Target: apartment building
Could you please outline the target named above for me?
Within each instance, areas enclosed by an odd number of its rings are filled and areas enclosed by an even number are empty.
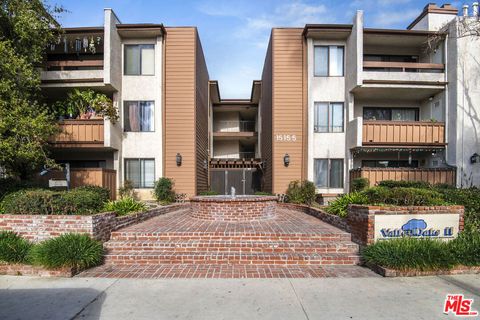
[[[420,15],[406,30],[374,29],[364,27],[362,10],[357,12],[351,24],[337,24],[307,25],[303,28],[273,28],[262,74],[262,94],[259,105],[262,122],[262,156],[267,161],[265,190],[282,194],[291,180],[308,179],[315,183],[318,192],[326,199],[349,190],[351,180],[357,177],[367,177],[372,185],[382,180],[418,180],[462,186],[480,185],[478,129],[480,107],[475,102],[480,67],[472,55],[480,43],[478,38],[459,35],[466,22],[478,20],[478,5],[474,4],[472,16],[468,15],[468,7],[462,17],[457,16],[458,11],[450,5],[428,4]]]
[[[478,24],[478,4],[464,8],[461,17],[452,5],[428,4],[414,21],[405,30],[365,28],[362,11],[357,11],[351,24],[309,24],[295,28],[272,28],[261,79],[253,81],[251,97],[247,99],[221,99],[218,81],[210,80],[197,30],[193,27],[165,27],[160,24],[122,24],[112,10],[106,9],[103,27],[67,28],[59,43],[49,47],[46,66],[42,74],[42,87],[49,100],[55,101],[62,98],[73,88],[88,88],[107,94],[119,111],[120,119],[116,124],[106,119],[71,119],[60,122],[63,132],[54,140],[52,154],[57,161],[71,163],[72,185],[97,184],[109,187],[113,193],[128,180],[132,181],[141,197],[150,198],[154,181],[161,177],[174,178],[176,191],[191,196],[210,189],[228,195],[233,186],[239,195],[260,191],[284,194],[290,181],[308,179],[315,183],[317,192],[325,201],[349,190],[352,179],[366,176],[372,185],[382,180],[417,180],[461,186],[480,185],[480,118],[479,63],[473,53],[480,49],[479,36],[472,36],[472,25]]]
[[[41,76],[43,90],[49,101],[63,100],[71,89],[89,89],[106,94],[112,100],[119,113],[120,119],[115,123],[107,119],[67,119],[60,122],[62,132],[53,142],[52,155],[57,162],[70,164],[72,186],[94,184],[108,187],[114,193],[127,180],[132,182],[140,198],[151,199],[154,181],[164,176],[174,179],[177,192],[192,195],[207,189],[208,171],[204,165],[208,158],[208,133],[205,125],[208,120],[208,73],[197,30],[193,27],[165,27],[160,24],[122,24],[111,9],[106,9],[103,27],[67,28],[57,43],[48,48],[46,67]]]

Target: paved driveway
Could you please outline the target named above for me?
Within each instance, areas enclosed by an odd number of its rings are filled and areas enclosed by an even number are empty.
[[[406,278],[327,278],[305,279],[120,279],[84,278],[62,279],[0,276],[0,319],[187,319],[329,319],[439,319],[454,318],[442,314],[444,298],[447,293],[463,293],[466,297],[475,299],[474,308],[480,311],[480,277],[476,275]]]

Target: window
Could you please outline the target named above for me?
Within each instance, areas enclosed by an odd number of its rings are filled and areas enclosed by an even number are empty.
[[[343,188],[343,182],[344,178],[343,169],[343,159],[314,159],[314,178],[316,187],[321,188]]]
[[[315,102],[314,107],[314,132],[320,133],[329,132],[337,133],[344,132],[344,104],[342,103]]]
[[[363,119],[366,120],[392,121],[419,121],[419,108],[387,108],[367,107],[363,107]]]
[[[154,75],[154,45],[125,45],[124,54],[124,75]]]
[[[155,159],[125,159],[125,180],[130,180],[135,188],[153,188],[154,184],[155,176]]]
[[[344,76],[344,46],[314,46],[314,76]]]
[[[154,102],[150,101],[124,101],[124,132],[150,132],[154,131]]]

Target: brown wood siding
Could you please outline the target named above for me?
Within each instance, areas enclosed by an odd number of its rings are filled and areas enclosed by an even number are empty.
[[[445,145],[445,124],[440,122],[418,122],[396,121],[365,121],[363,125],[362,143],[365,145],[398,145],[402,146],[421,145]]]
[[[360,169],[355,169],[350,171],[350,180],[361,177],[369,179],[370,186],[374,186],[378,184],[378,182],[386,180],[405,181],[425,181],[434,184],[442,184],[455,185],[456,181],[456,170],[453,168],[362,168]]]
[[[270,38],[262,74],[262,80],[260,104],[261,126],[261,154],[264,165],[262,189],[267,192],[272,192],[272,149],[272,39]]]
[[[196,194],[208,190],[208,169],[204,168],[208,161],[208,117],[209,95],[209,77],[204,55],[198,34],[196,34],[196,54],[195,81],[196,81],[195,88],[196,89],[195,96],[195,107],[196,145]]]
[[[65,120],[59,123],[60,131],[51,141],[57,147],[100,147],[104,145],[104,119],[91,119],[89,120]]]
[[[196,57],[195,53],[196,41],[196,28],[187,28],[167,28],[165,50],[165,67],[164,84],[165,88],[164,125],[164,176],[173,179],[175,183],[175,189],[177,193],[184,193],[190,196],[194,195],[196,190],[196,161],[195,144],[196,140],[195,119],[195,103],[196,99],[195,90],[196,79],[195,74],[195,67]],[[182,154],[182,166],[176,166],[176,153]]]
[[[305,132],[304,73],[304,39],[302,35],[303,29],[298,28],[272,29],[272,91],[273,95],[272,104],[273,128],[272,136],[273,162],[273,193],[284,193],[290,181],[304,178],[305,149],[306,145]],[[296,135],[296,142],[278,141],[276,135]],[[290,155],[290,165],[286,167],[283,160],[285,154]]]

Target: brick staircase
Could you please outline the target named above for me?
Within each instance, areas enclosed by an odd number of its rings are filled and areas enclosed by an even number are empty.
[[[352,242],[349,234],[303,213],[284,208],[279,209],[275,218],[259,222],[223,222],[199,220],[191,217],[186,210],[170,213],[112,233],[111,240],[105,244],[107,251],[105,266],[126,266],[181,265],[208,265],[293,266],[356,265],[359,261],[358,246]]]

